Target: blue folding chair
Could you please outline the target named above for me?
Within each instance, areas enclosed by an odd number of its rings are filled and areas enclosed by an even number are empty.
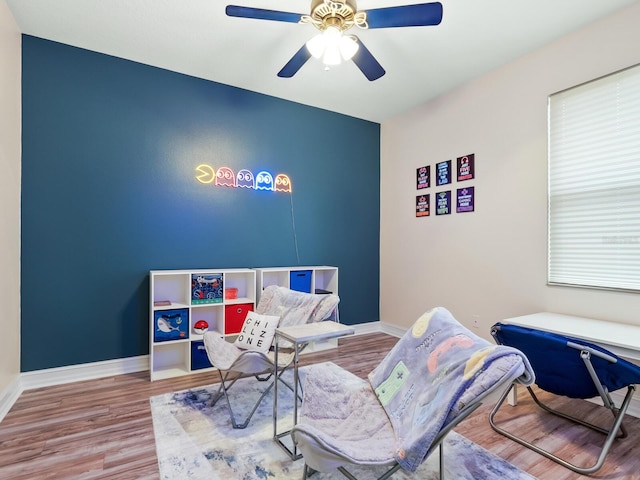
[[[540,401],[531,388],[526,386],[536,405],[548,412],[579,424],[606,435],[604,443],[597,460],[594,465],[586,467],[577,466],[496,425],[494,418],[515,384],[505,391],[492,411],[489,418],[491,426],[495,431],[548,458],[580,474],[590,474],[601,468],[615,439],[626,437],[627,433],[622,424],[625,415],[635,391],[635,384],[640,383],[640,367],[622,359],[602,347],[577,339],[549,332],[508,324],[496,323],[490,332],[498,344],[510,346],[522,351],[529,360],[536,377],[535,382],[540,389],[553,394],[572,398],[587,399],[599,396],[602,400],[605,407],[610,410],[614,418],[610,429],[603,428],[566,413],[551,408]],[[627,387],[627,392],[620,408],[616,407],[609,392]]]

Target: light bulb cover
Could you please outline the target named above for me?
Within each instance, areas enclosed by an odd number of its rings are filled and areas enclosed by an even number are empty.
[[[309,52],[314,58],[321,59],[324,64],[332,66],[340,64],[344,60],[349,60],[355,55],[359,48],[357,40],[352,36],[345,36],[338,28],[330,26],[326,28],[323,32],[315,36],[305,43]]]
[[[323,34],[319,33],[308,41],[306,42],[306,46],[308,50],[314,58],[321,59],[325,51],[326,41]]]
[[[359,44],[353,37],[349,36],[341,36],[339,44],[339,48],[342,58],[346,61],[351,59],[357,52],[359,48]]]
[[[338,45],[328,45],[325,49],[323,57],[323,64],[332,66],[335,65],[339,65],[342,61],[342,59]]]

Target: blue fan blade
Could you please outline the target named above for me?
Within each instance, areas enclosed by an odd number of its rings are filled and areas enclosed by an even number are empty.
[[[386,72],[361,41],[358,39],[359,46],[358,50],[352,59],[355,64],[359,68],[369,81],[373,81],[383,76]]]
[[[226,15],[234,17],[247,18],[295,23],[299,22],[302,15],[296,13],[277,11],[239,6],[231,5],[226,6]]]
[[[440,24],[443,14],[443,8],[441,3],[437,2],[429,3],[374,9],[366,11],[368,24],[370,29],[381,28],[416,26],[427,26]]]
[[[308,61],[311,55],[305,44],[303,45],[282,69],[278,72],[277,76],[284,78],[290,78],[294,76],[304,64]]]

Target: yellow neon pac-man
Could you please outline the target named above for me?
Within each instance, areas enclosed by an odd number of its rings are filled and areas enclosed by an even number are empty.
[[[196,176],[196,180],[204,184],[209,184],[213,182],[215,178],[215,170],[210,166],[206,164],[199,164],[195,169],[197,173]]]

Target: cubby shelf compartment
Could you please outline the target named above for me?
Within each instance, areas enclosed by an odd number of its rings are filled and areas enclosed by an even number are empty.
[[[338,294],[338,268],[330,266],[298,266],[294,267],[274,267],[256,268],[257,284],[257,296],[258,300],[263,289],[271,285],[276,285],[306,292],[307,293],[326,293],[328,292]]]

